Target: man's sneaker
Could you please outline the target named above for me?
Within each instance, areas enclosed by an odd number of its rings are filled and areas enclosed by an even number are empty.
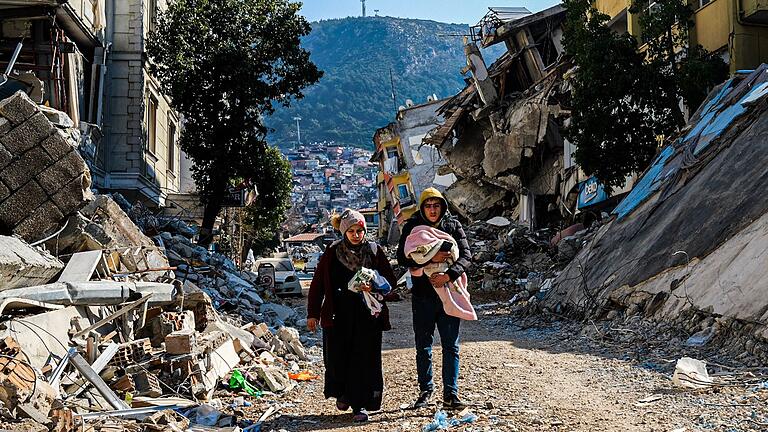
[[[429,401],[432,395],[432,391],[426,390],[428,391],[422,391],[413,406],[416,409],[426,407],[429,403]]]
[[[457,395],[453,395],[444,398],[443,403],[443,409],[450,410],[462,410],[468,406],[459,399]]]

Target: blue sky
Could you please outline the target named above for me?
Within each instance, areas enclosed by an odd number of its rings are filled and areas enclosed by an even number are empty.
[[[534,13],[560,3],[556,0],[528,0],[524,1],[504,0],[489,1],[485,0],[366,0],[367,15],[374,16],[374,10],[379,9],[379,15],[406,18],[428,19],[440,22],[474,24],[487,13],[489,6],[519,6],[526,7]],[[303,6],[301,13],[311,21],[361,15],[361,0],[302,0]]]

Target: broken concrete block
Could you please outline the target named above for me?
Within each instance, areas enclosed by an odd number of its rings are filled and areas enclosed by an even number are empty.
[[[7,233],[16,233],[29,242],[43,238],[62,225],[65,216],[72,214],[90,198],[90,174],[84,161],[74,149],[66,134],[58,134],[57,130],[39,110],[36,104],[23,94],[18,93],[0,103],[0,112],[14,127],[9,130],[0,124],[0,207],[0,228]]]
[[[16,190],[33,178],[47,167],[53,164],[52,158],[40,147],[35,147],[19,156],[16,160],[4,168],[1,176],[4,183],[12,190]],[[53,176],[52,181],[56,183],[60,176]],[[46,183],[38,181],[44,187]]]
[[[462,179],[454,184],[446,190],[445,197],[460,214],[464,217],[471,220],[475,220],[486,217],[496,205],[501,204],[507,192],[500,188],[483,183],[480,184],[466,179]]]
[[[67,226],[57,239],[53,239],[47,244],[51,247],[56,246],[61,253],[71,253],[90,250],[110,250],[119,252],[115,257],[115,262],[110,265],[113,271],[125,271],[129,272],[168,267],[168,262],[165,256],[154,244],[150,238],[144,235],[112,198],[106,195],[98,195],[94,200],[68,219]],[[165,271],[144,273],[149,280],[155,280],[164,275]],[[58,199],[56,194],[54,200]]]
[[[39,285],[47,283],[55,277],[64,267],[62,262],[47,253],[34,248],[30,246],[18,238],[12,237],[0,236],[0,290]]]
[[[11,123],[14,125],[18,125],[38,112],[38,105],[34,102],[22,91],[17,91],[16,93],[0,102],[0,114]]]
[[[264,382],[271,391],[276,392],[282,392],[292,387],[291,381],[286,372],[277,367],[272,367],[261,365],[257,365],[255,368],[256,373],[260,380]]]
[[[54,127],[42,113],[37,113],[23,123],[10,130],[6,135],[0,138],[0,142],[13,154],[21,154],[37,145],[54,132]]]
[[[509,134],[511,135],[493,135],[485,144],[485,156],[483,160],[483,169],[486,175],[491,178],[519,167],[521,162],[523,150],[523,146],[519,139],[518,135]]]
[[[196,349],[196,331],[187,329],[173,332],[165,337],[165,341],[166,351],[168,354],[175,355],[190,354]]]
[[[136,391],[135,395],[139,396],[156,397],[161,396],[163,392],[158,379],[155,375],[146,371],[142,371],[132,376]]]
[[[233,369],[240,363],[240,357],[235,349],[233,341],[230,338],[229,340],[211,352],[208,356],[208,367],[203,379],[206,387],[209,391],[216,388],[218,381]]]
[[[56,205],[50,201],[46,201],[28,217],[18,224],[13,230],[16,235],[26,239],[37,239],[53,231],[58,227],[59,221],[63,220],[64,216]]]
[[[47,196],[42,188],[34,181],[31,181],[14,193],[0,205],[0,224],[10,228],[14,227],[26,217],[30,216],[34,210],[47,200]],[[32,241],[37,239],[24,239]]]
[[[51,123],[58,127],[66,129],[72,128],[74,127],[74,123],[69,116],[65,113],[56,109],[44,106],[39,106],[40,111],[44,114]]]
[[[69,136],[64,132],[58,129],[56,132],[42,142],[41,146],[53,159],[58,160],[75,149],[74,143],[69,140]]]
[[[194,315],[192,311],[188,310],[183,312],[163,312],[148,321],[144,328],[136,334],[140,337],[148,337],[153,347],[158,347],[165,341],[167,336],[180,330],[194,330],[195,326]]]
[[[144,246],[153,246],[151,240],[143,234],[113,200],[108,195],[97,195],[93,201],[79,211],[85,217],[79,218],[75,216],[70,219],[70,223],[61,235],[59,242],[60,250],[89,250],[88,243],[95,243],[99,249],[105,249],[117,247]],[[100,218],[94,218],[97,214]]]

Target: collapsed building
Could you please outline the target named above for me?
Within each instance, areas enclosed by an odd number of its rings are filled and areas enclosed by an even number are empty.
[[[696,344],[718,341],[733,348],[735,354],[747,352],[766,360],[768,356],[768,281],[765,277],[768,260],[765,246],[768,242],[768,201],[762,196],[768,185],[768,147],[764,138],[768,132],[768,66],[762,65],[755,72],[743,71],[712,91],[678,138],[663,148],[629,194],[614,210],[615,218],[602,227],[555,280],[544,305],[560,312],[595,317],[633,317],[639,315],[656,320],[678,322],[683,329],[698,338]]]
[[[377,178],[378,200],[377,206],[378,218],[378,238],[385,238],[390,242],[396,242],[400,233],[399,228],[417,209],[417,200],[423,190],[432,186],[443,191],[457,180],[452,173],[441,173],[438,168],[445,165],[445,160],[435,146],[423,143],[423,139],[430,131],[443,122],[443,117],[437,112],[444,100],[439,100],[433,95],[423,104],[415,104],[409,99],[404,106],[399,107],[395,122],[377,130],[373,138],[376,150],[369,161],[379,163],[379,173]]]
[[[272,287],[258,283],[258,274],[239,270],[231,259],[191,243],[196,231],[181,221],[144,212],[141,204],[132,205],[121,195],[94,195],[91,191],[91,172],[81,154],[86,151],[74,132],[75,127],[66,113],[36,104],[23,90],[0,102],[0,358],[0,429],[73,431],[76,425],[86,430],[165,430],[150,423],[165,415],[164,423],[179,431],[194,423],[210,426],[249,426],[253,421],[221,412],[199,402],[232,397],[240,390],[254,397],[265,391],[280,393],[295,387],[290,374],[299,374],[309,363],[308,339],[291,326],[304,326],[297,310],[279,303]],[[199,413],[218,412],[213,420]],[[33,427],[19,422],[37,423]]]
[[[586,188],[588,178],[573,161],[574,145],[564,138],[561,131],[569,122],[569,85],[564,78],[569,66],[563,62],[562,29],[565,18],[565,9],[559,5],[534,14],[502,13],[492,10],[472,31],[472,39],[466,42],[467,67],[462,71],[471,74],[467,87],[440,107],[438,113],[446,118],[444,124],[433,130],[423,141],[438,148],[448,162],[440,173],[453,172],[459,180],[446,190],[446,197],[455,211],[466,219],[477,220],[500,214],[506,214],[521,223],[531,226],[541,226],[566,218],[570,219],[579,210],[604,202],[609,197],[598,193],[594,184]],[[484,47],[504,43],[508,50],[487,69],[477,43]],[[590,196],[579,202],[579,193]]]

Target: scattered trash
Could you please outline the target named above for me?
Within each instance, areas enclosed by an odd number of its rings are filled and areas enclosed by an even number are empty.
[[[460,417],[449,419],[447,413],[441,410],[439,410],[435,413],[433,421],[422,428],[422,432],[428,432],[446,429],[463,424],[473,423],[477,420],[477,416],[470,412],[460,414]]]
[[[252,387],[239,369],[233,370],[229,381],[229,385],[230,389],[236,390],[241,389],[245,390],[249,395],[256,397],[261,397],[262,392]]]
[[[639,407],[649,405],[662,399],[662,395],[658,394],[655,394],[639,400],[638,400],[635,405]]]
[[[695,389],[705,388],[713,384],[713,380],[709,376],[707,371],[705,362],[687,357],[683,357],[677,361],[674,373],[671,381],[676,385],[680,387]]]
[[[296,381],[307,381],[314,380],[320,378],[318,375],[313,374],[310,372],[305,370],[298,373],[288,373],[289,378]]]

